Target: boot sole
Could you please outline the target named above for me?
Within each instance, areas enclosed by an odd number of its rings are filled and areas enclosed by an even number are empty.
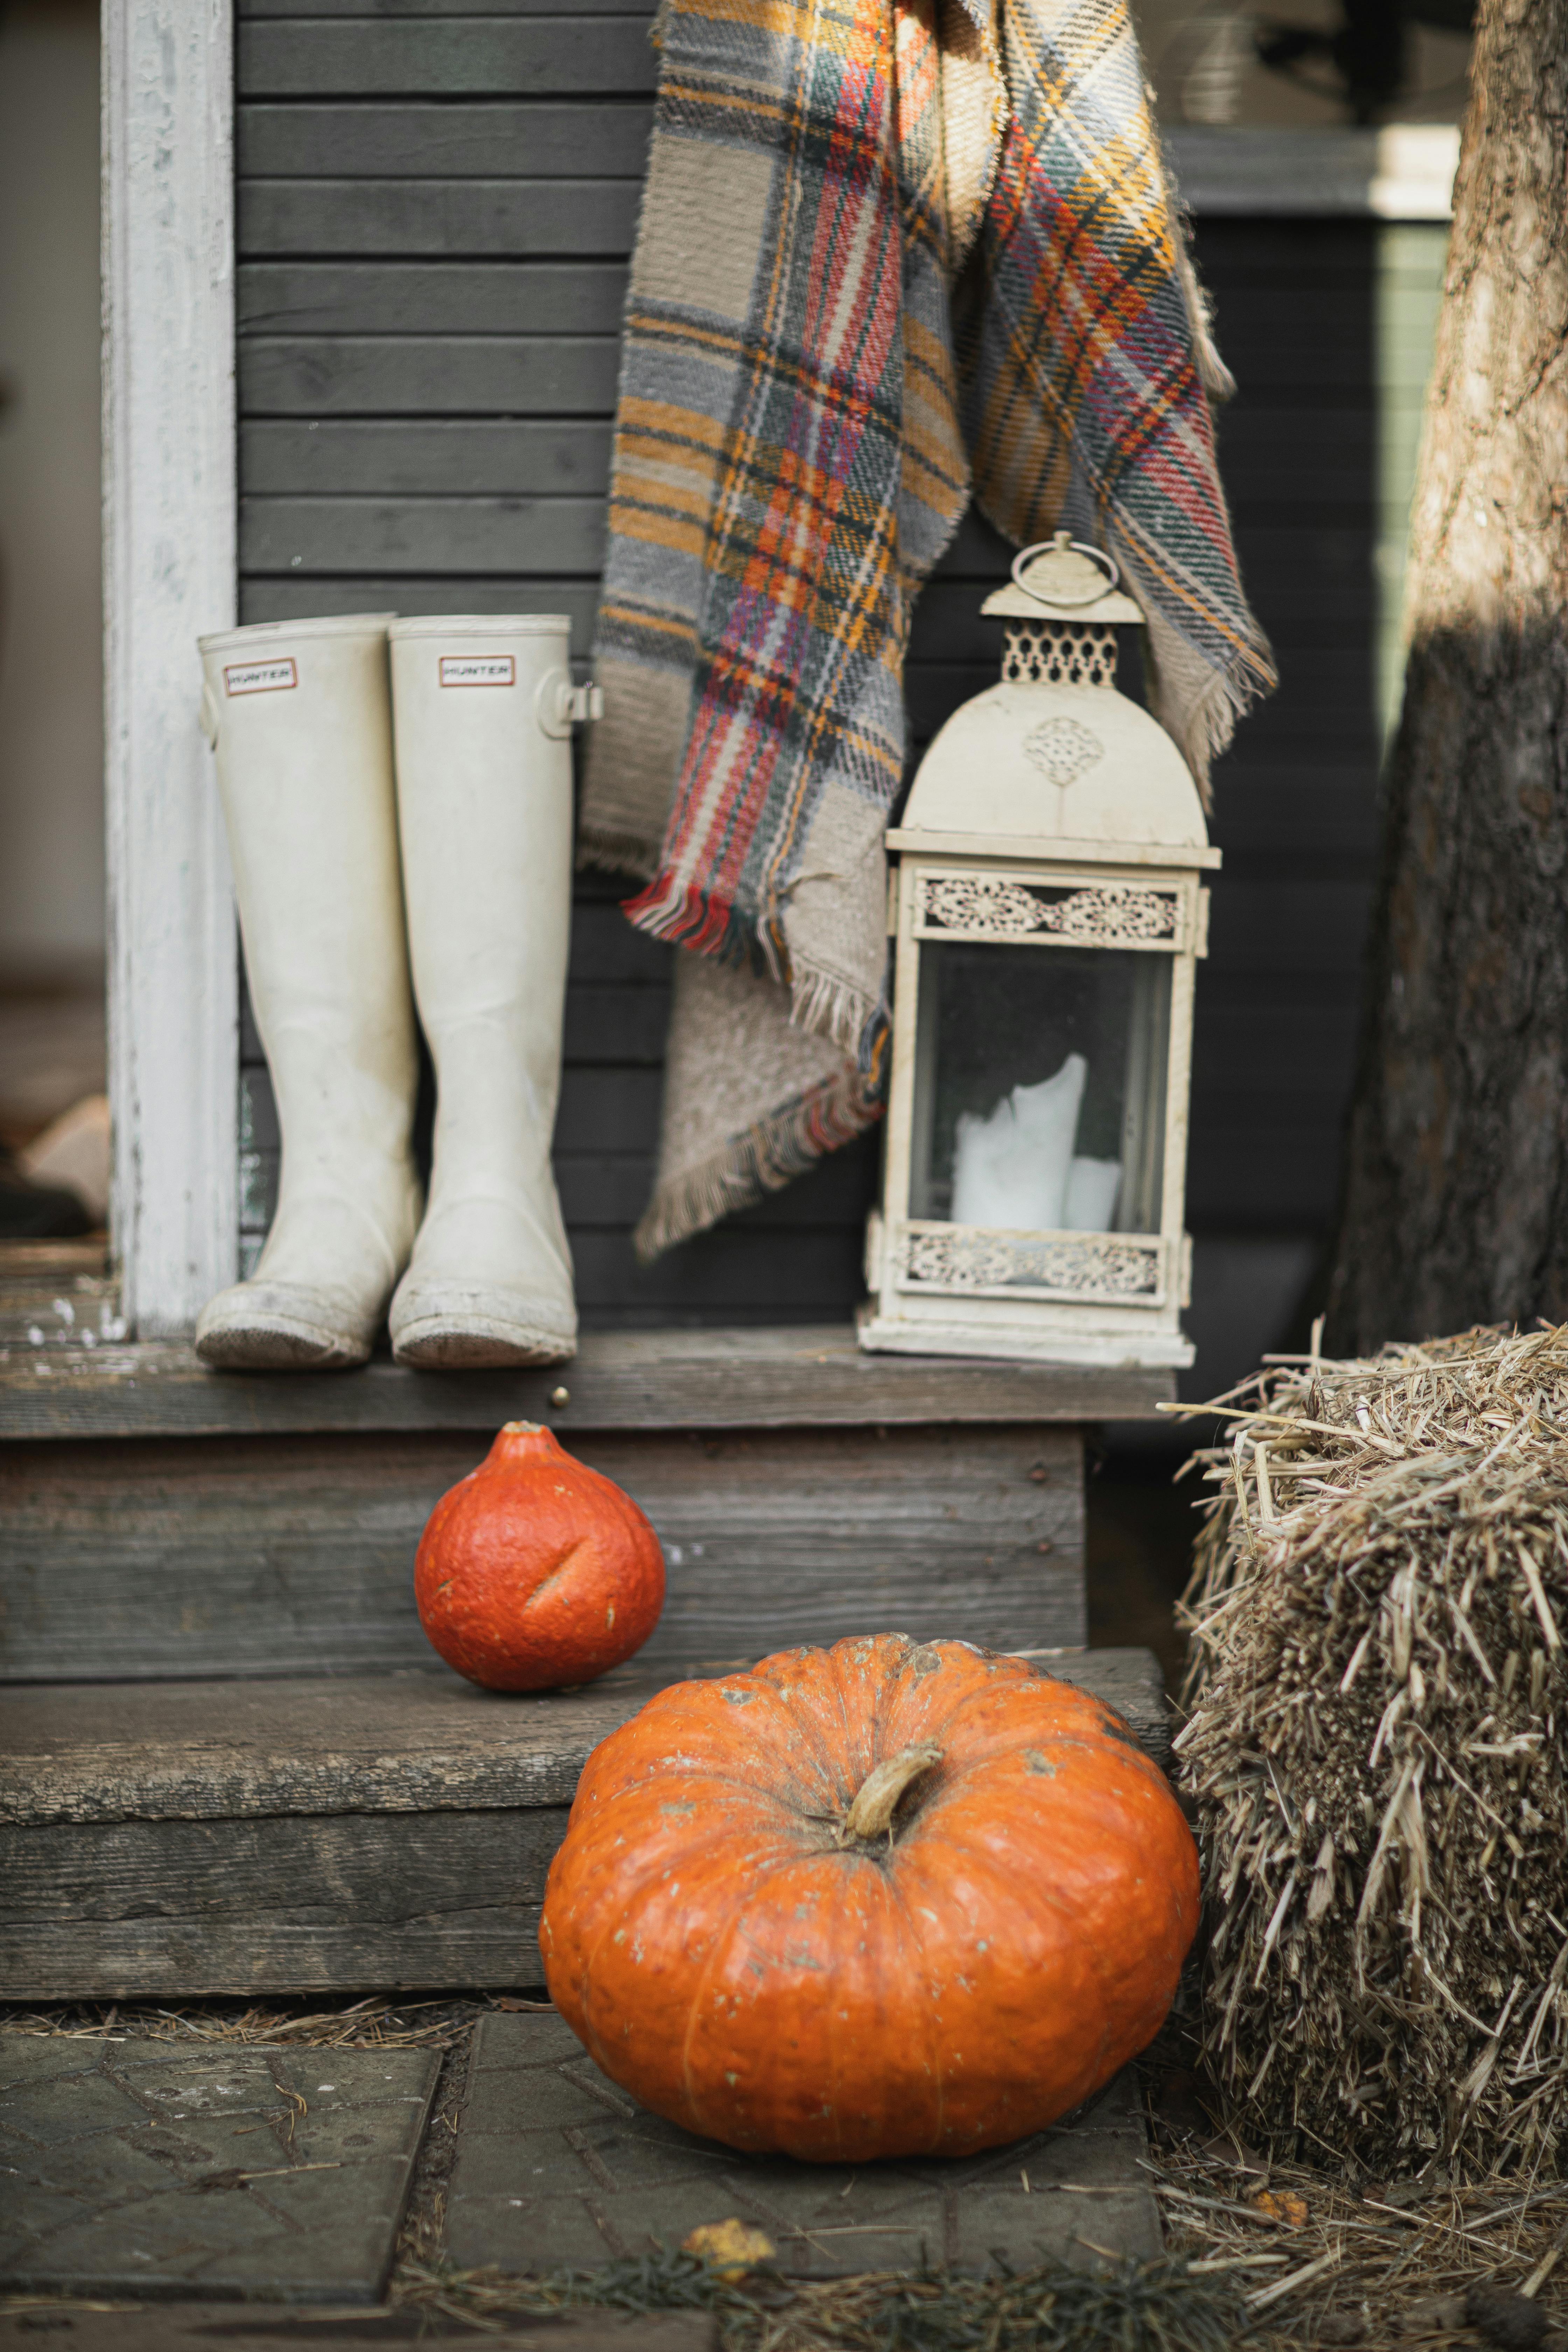
[[[199,1337],[195,1344],[197,1356],[209,1368],[226,1370],[325,1371],[353,1369],[368,1360],[369,1349],[306,1325],[279,1320],[257,1321],[226,1326]]]
[[[401,1328],[393,1338],[394,1360],[411,1368],[445,1370],[488,1370],[547,1365],[569,1360],[575,1352],[575,1337],[487,1319],[438,1316],[421,1319]]]

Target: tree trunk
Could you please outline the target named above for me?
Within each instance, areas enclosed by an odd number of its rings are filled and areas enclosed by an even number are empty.
[[[1568,1318],[1568,0],[1482,0],[1434,375],[1413,514],[1406,624],[1410,642],[1403,713],[1387,777],[1384,860],[1368,967],[1368,1003],[1330,1304],[1331,1345],[1354,1352],[1489,1321]]]

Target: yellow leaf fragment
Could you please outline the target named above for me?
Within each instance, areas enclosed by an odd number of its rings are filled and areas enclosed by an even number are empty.
[[[1309,2218],[1309,2207],[1306,2198],[1296,2192],[1261,2189],[1254,2193],[1249,2200],[1255,2208],[1268,2218],[1293,2229],[1303,2228]]]
[[[766,2235],[732,2216],[723,2221],[697,2226],[682,2242],[682,2250],[704,2260],[726,2284],[737,2284],[759,2264],[772,2258],[776,2251]]]

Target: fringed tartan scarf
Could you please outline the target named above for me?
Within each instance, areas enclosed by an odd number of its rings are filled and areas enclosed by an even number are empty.
[[[887,1033],[884,831],[905,768],[901,667],[915,596],[975,492],[985,513],[1018,544],[1067,527],[1111,549],[1145,614],[1153,705],[1206,789],[1208,765],[1248,701],[1274,682],[1268,647],[1241,594],[1204,387],[1223,386],[1163,171],[1126,0],[662,0],[660,78],[647,185],[628,293],[596,669],[606,709],[591,739],[583,818],[584,856],[647,880],[626,911],[640,928],[696,951],[678,959],[659,1170],[637,1244],[649,1257],[797,1173],[879,1115]]]

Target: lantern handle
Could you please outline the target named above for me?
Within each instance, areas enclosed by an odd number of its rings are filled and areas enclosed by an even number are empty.
[[[1109,553],[1093,546],[1072,539],[1067,530],[1058,530],[1050,540],[1035,543],[1021,550],[1014,560],[1010,573],[1016,585],[1037,602],[1069,608],[1097,603],[1102,595],[1118,587],[1121,578],[1119,566]],[[1062,553],[1081,552],[1107,572],[1107,587],[1096,586],[1090,593],[1075,597],[1057,594],[1047,596],[1030,587],[1023,575],[1024,568],[1034,559],[1046,553]]]

